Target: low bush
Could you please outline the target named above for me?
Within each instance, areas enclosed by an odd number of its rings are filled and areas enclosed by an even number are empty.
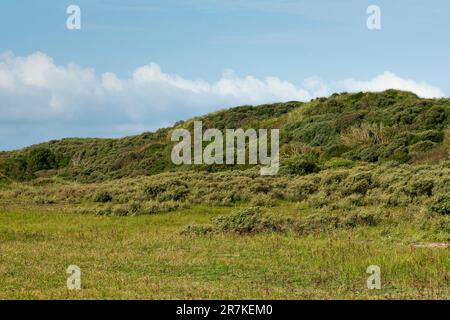
[[[263,232],[273,232],[280,231],[282,227],[280,224],[275,221],[264,216],[261,208],[257,207],[250,207],[252,208],[247,208],[234,214],[219,217],[214,220],[214,225],[216,230],[220,232],[231,233],[243,234],[247,234]]]
[[[408,185],[409,186],[405,189],[405,193],[409,196],[414,198],[415,197],[423,196],[424,195],[429,197],[432,195],[434,186],[434,182],[428,179],[420,179],[416,181],[415,181]]]
[[[307,157],[300,156],[287,160],[281,171],[286,174],[299,175],[305,175],[313,173],[320,171],[320,169],[317,163],[313,160]]]
[[[325,163],[325,167],[329,169],[344,168],[350,168],[354,165],[354,161],[346,159],[340,158],[332,158],[332,159],[328,161]]]
[[[341,193],[346,196],[353,194],[366,194],[368,190],[370,190],[376,186],[372,180],[372,175],[368,172],[363,173],[359,173],[348,177],[344,182],[342,188]]]
[[[94,197],[94,202],[102,203],[111,202],[113,199],[112,195],[108,192],[104,191],[100,191],[102,192],[98,192]]]
[[[450,215],[450,197],[448,196],[438,196],[432,201],[429,207],[430,211],[442,215]]]

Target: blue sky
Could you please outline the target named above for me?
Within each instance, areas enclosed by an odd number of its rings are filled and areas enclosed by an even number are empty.
[[[77,0],[68,1],[52,0],[3,0],[0,13],[0,106],[3,110],[0,116],[0,150],[13,149],[46,140],[71,136],[117,137],[154,129],[182,119],[238,104],[254,104],[277,101],[304,100],[338,91],[380,90],[389,87],[412,90],[422,96],[447,96],[450,92],[450,40],[450,2],[443,0],[351,0],[279,1],[257,0],[172,0],[159,1]],[[81,7],[81,30],[67,30],[66,25],[66,9],[71,3]],[[373,3],[381,8],[382,30],[370,30],[366,27],[367,7]]]

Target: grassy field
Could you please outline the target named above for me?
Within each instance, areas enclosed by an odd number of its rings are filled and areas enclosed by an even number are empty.
[[[227,207],[195,206],[191,208],[170,213],[130,217],[96,216],[91,214],[61,213],[57,210],[45,211],[34,208],[28,212],[6,209],[0,212],[0,299],[84,299],[89,298],[118,299],[318,299],[342,298],[347,299],[386,299],[401,298],[430,299],[449,299],[450,255],[448,248],[416,245],[419,238],[433,240],[433,235],[425,235],[408,223],[357,227],[303,235],[264,233],[249,235],[218,234],[196,235],[185,235],[180,232],[189,224],[207,224],[215,216],[227,214],[238,209]],[[81,268],[82,290],[70,292],[66,287],[66,268],[73,263]],[[377,265],[381,267],[382,290],[368,290],[366,269],[370,265]],[[281,204],[272,208],[272,212],[288,212],[292,215],[300,209],[291,204]]]

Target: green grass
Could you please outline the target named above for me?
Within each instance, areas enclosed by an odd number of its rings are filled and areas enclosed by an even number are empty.
[[[254,235],[214,234],[203,236],[182,235],[180,231],[188,224],[207,224],[212,217],[233,212],[233,208],[202,206],[165,214],[130,217],[117,217],[62,213],[55,210],[46,212],[0,211],[0,299],[90,299],[94,298],[113,299],[327,299],[335,298],[352,299],[387,299],[392,298],[449,299],[450,254],[448,249],[442,248],[413,247],[419,233],[412,226],[404,224],[357,227],[301,236],[263,233]],[[73,264],[78,265],[82,272],[82,290],[70,292],[66,287],[66,268]],[[366,286],[366,268],[370,265],[381,266],[382,290],[368,290]],[[287,212],[294,210],[292,205],[283,204],[271,211]]]

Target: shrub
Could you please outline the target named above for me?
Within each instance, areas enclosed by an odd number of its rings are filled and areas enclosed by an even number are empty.
[[[426,141],[421,141],[411,146],[410,147],[410,151],[418,153],[419,152],[425,152],[430,150],[434,148],[435,144],[432,141],[428,140],[424,140]]]
[[[341,144],[337,144],[330,147],[326,148],[321,157],[321,159],[326,160],[337,157],[339,157],[350,150],[350,147]]]
[[[102,203],[111,202],[113,199],[112,195],[109,193],[105,191],[102,191],[98,193],[94,196],[94,202]]]
[[[144,190],[145,195],[150,199],[156,199],[157,196],[166,190],[166,186],[164,184],[157,182],[155,183],[151,183],[146,186]]]
[[[17,157],[15,158],[10,158],[5,161],[2,166],[2,170],[4,175],[14,180],[21,181],[23,181],[28,180],[33,178],[33,174],[32,173],[27,171],[27,162],[25,158],[23,157]]]
[[[355,175],[350,176],[345,180],[341,191],[343,195],[348,195],[356,193],[357,194],[366,194],[368,190],[374,188],[374,184],[372,181],[372,175],[369,173],[360,173]]]
[[[336,130],[333,121],[320,121],[318,120],[314,122],[302,122],[298,128],[292,134],[293,140],[309,144],[312,146],[324,146],[335,142],[336,136]]]
[[[387,145],[380,150],[379,160],[390,161],[395,161],[401,163],[405,163],[411,159],[408,148],[400,141],[395,142],[395,143]]]
[[[322,208],[328,205],[331,201],[330,197],[325,193],[324,192],[320,192],[310,196],[307,201],[308,205],[313,208],[318,209]]]
[[[433,142],[438,143],[442,142],[444,138],[444,133],[443,131],[435,130],[429,130],[418,133],[414,136],[413,141],[416,142],[420,141],[424,141],[428,140]]]
[[[273,231],[273,232],[281,230],[281,225],[277,223],[273,220],[266,218],[262,213],[261,209],[257,207],[251,207],[243,210],[234,214],[219,217],[214,220],[215,229],[221,232],[243,234],[248,234],[252,233]]]
[[[253,197],[251,201],[251,205],[257,207],[273,207],[275,204],[274,200],[272,199],[270,195],[263,194],[259,194],[254,197]]]
[[[297,180],[292,183],[289,187],[287,191],[288,199],[291,200],[297,201],[301,201],[305,200],[308,196],[315,193],[319,188],[319,183],[316,183],[302,179],[301,180]]]
[[[147,185],[144,190],[144,193],[148,199],[152,200],[165,201],[171,201],[169,200],[175,201],[184,200],[189,193],[189,189],[187,184],[178,180],[172,180],[164,181],[158,182],[154,182]]]
[[[28,169],[33,172],[41,170],[47,170],[57,168],[57,164],[55,154],[51,150],[42,148],[32,150],[28,155],[27,158],[28,165]]]
[[[131,201],[128,205],[128,209],[129,214],[133,215],[137,215],[142,213],[142,204],[139,202],[135,201]]]
[[[449,215],[450,213],[450,197],[448,196],[439,196],[433,200],[429,207],[430,211],[442,215]]]
[[[448,111],[443,107],[439,106],[434,106],[427,111],[425,115],[425,121],[426,125],[430,128],[434,128],[439,125],[444,123],[447,119],[448,115]]]
[[[0,174],[0,185],[9,183],[10,182],[8,178],[4,175],[1,173]]]
[[[325,163],[325,167],[328,168],[334,169],[337,168],[351,168],[354,164],[355,163],[351,160],[340,158],[333,158]]]
[[[283,169],[283,172],[289,174],[301,175],[305,175],[313,173],[320,171],[319,167],[318,166],[315,161],[312,160],[305,157],[299,156],[301,157],[296,157],[291,159],[287,161]]]
[[[340,132],[352,126],[359,125],[362,121],[364,117],[364,115],[368,112],[364,111],[359,111],[355,112],[349,112],[341,114],[336,120],[336,128],[338,132]]]
[[[433,181],[429,180],[424,180],[420,179],[422,180],[415,181],[408,186],[405,191],[408,196],[412,197],[416,197],[425,195],[426,196],[431,196],[433,191],[434,184]]]

